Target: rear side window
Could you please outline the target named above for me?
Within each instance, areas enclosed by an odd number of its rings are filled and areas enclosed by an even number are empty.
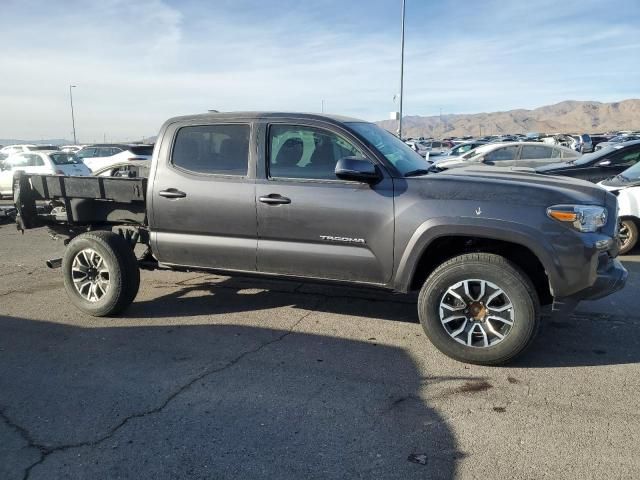
[[[207,174],[214,174],[246,176],[248,167],[249,140],[250,130],[249,125],[206,125],[204,126],[192,126],[180,128],[177,134],[172,153],[172,161],[173,165],[192,172]]]
[[[93,147],[89,148],[84,148],[80,150],[76,153],[79,158],[89,158],[96,157],[97,149]]]
[[[130,152],[136,155],[138,155],[151,156],[153,152],[153,146],[131,146],[129,149]]]
[[[526,145],[522,147],[521,159],[538,159],[551,158],[552,149],[541,145],[539,146],[532,146]]]

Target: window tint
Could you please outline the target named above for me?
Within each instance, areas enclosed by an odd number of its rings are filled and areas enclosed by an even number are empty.
[[[55,165],[67,165],[78,164],[80,161],[74,154],[70,153],[53,153],[49,155],[49,156]]]
[[[518,146],[511,146],[509,147],[500,148],[488,153],[484,157],[484,161],[503,161],[514,160],[517,152]]]
[[[551,158],[552,149],[541,145],[537,146],[524,145],[522,148],[521,159],[538,159]]]
[[[336,162],[342,158],[352,156],[363,157],[362,153],[341,137],[333,133],[311,127],[280,125],[271,125],[269,132],[270,141],[269,166],[269,175],[273,177],[336,180],[335,170]]]
[[[173,150],[172,161],[174,165],[193,172],[209,174],[236,175],[241,176],[247,175],[250,127],[246,125],[207,125],[205,126],[182,127],[178,132]]]
[[[636,163],[640,160],[640,146],[638,146],[634,149],[625,149],[621,152],[616,153],[607,157],[615,165],[632,165]]]
[[[131,146],[129,149],[130,152],[136,155],[140,155],[151,156],[153,152],[153,145],[149,146],[144,145],[146,146]]]

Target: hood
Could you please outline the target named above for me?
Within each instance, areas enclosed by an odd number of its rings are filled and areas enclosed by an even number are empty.
[[[546,207],[556,204],[570,203],[603,205],[607,203],[606,191],[593,183],[568,177],[558,177],[543,175],[515,168],[480,166],[471,166],[463,168],[457,168],[415,179],[432,179],[443,187],[440,193],[440,186],[434,189],[432,193],[453,199],[493,200],[508,204],[542,205]]]

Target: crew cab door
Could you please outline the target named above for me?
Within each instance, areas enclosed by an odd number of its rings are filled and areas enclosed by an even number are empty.
[[[257,267],[260,272],[327,279],[383,284],[390,280],[393,266],[394,201],[392,179],[380,168],[383,178],[375,185],[338,179],[335,174],[336,161],[347,156],[366,157],[364,148],[349,133],[334,126],[324,125],[274,123],[263,127],[262,134],[267,146],[260,159],[256,189],[258,221],[258,250]]]
[[[255,182],[253,174],[249,175],[249,151],[251,128],[247,123],[169,126],[162,139],[150,196],[150,223],[152,247],[160,262],[168,264],[245,271],[255,271],[257,239],[256,234]]]

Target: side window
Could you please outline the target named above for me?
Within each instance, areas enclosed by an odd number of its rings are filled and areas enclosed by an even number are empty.
[[[269,132],[269,177],[313,179],[335,180],[335,168],[337,161],[344,157],[353,156],[364,157],[361,152],[341,137],[331,132],[311,127],[283,125],[271,125]]]
[[[608,157],[614,165],[633,165],[640,160],[640,146],[635,149],[628,149],[622,152],[618,152]]]
[[[524,145],[522,148],[521,159],[538,159],[551,158],[552,149],[548,147],[542,145],[538,146]]]
[[[250,129],[249,125],[228,124],[230,125],[210,125],[182,127],[178,131],[172,153],[172,161],[173,165],[192,172],[207,174],[215,174],[243,176],[247,175],[248,165],[249,141]]]
[[[97,149],[95,148],[84,148],[78,152],[77,156],[81,158],[91,158],[96,156],[96,153]]]
[[[24,156],[27,157],[27,166],[37,167],[39,166],[43,166],[45,165],[43,160],[39,155],[35,154],[29,154]]]
[[[500,148],[488,153],[484,157],[484,161],[494,162],[495,161],[502,161],[515,160],[518,147],[516,146],[510,146],[508,147]]]
[[[561,158],[561,150],[558,148],[553,148],[551,158]]]

